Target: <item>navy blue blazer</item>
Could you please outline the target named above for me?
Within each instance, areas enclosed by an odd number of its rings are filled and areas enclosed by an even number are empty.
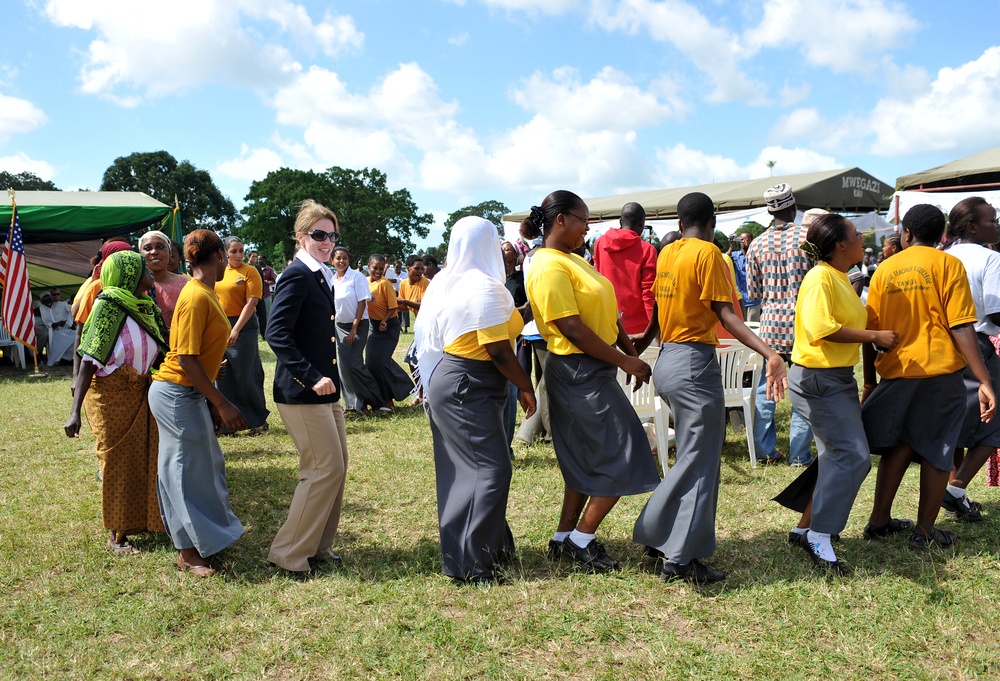
[[[278,280],[266,329],[266,339],[277,358],[273,387],[274,402],[288,404],[319,404],[336,402],[340,399],[341,385],[337,366],[336,349],[335,304],[333,292],[320,271],[313,272],[303,261],[296,259],[284,269]],[[311,388],[325,376],[332,379],[336,387],[335,394],[318,396]]]

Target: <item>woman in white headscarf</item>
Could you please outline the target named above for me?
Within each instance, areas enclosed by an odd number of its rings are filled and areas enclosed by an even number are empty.
[[[423,298],[416,329],[420,377],[429,401],[434,450],[443,572],[461,582],[502,582],[494,567],[512,557],[515,545],[505,518],[512,469],[502,420],[509,379],[519,388],[519,401],[529,417],[535,411],[535,399],[530,380],[517,361],[512,344],[524,325],[505,286],[505,271],[496,226],[480,217],[465,217],[453,226],[447,258],[448,266],[432,281]]]

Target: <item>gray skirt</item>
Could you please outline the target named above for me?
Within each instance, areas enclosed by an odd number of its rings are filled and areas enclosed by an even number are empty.
[[[493,566],[496,558],[513,553],[514,543],[505,518],[512,470],[503,423],[503,411],[507,396],[507,380],[491,361],[470,360],[446,354],[432,375],[427,396],[430,403],[430,419],[433,439],[441,549],[444,574],[459,579],[489,579],[494,577]]]
[[[966,409],[966,392],[961,370],[948,374],[925,378],[883,379],[862,406],[862,417],[871,453],[880,454],[886,453],[902,441],[912,447],[915,453],[939,470],[951,471],[954,467],[953,452],[959,436]]]
[[[400,335],[400,323],[398,318],[386,319],[387,329],[383,332],[378,329],[380,320],[372,320],[367,343],[365,364],[378,386],[384,403],[394,400],[403,400],[413,391],[414,385],[412,380],[393,358]]]
[[[364,354],[369,332],[369,320],[360,320],[353,344],[348,345],[346,341],[353,326],[352,323],[336,323],[338,365],[345,408],[351,410],[362,410],[367,406],[378,408],[387,402],[382,397],[377,383],[365,364]]]
[[[243,534],[243,526],[231,509],[226,481],[224,457],[217,439],[206,399],[197,389],[168,382],[154,380],[149,390],[149,405],[159,429],[159,444],[157,485],[163,522],[176,549],[195,548],[202,557],[214,555],[234,542]]]
[[[259,327],[256,315],[251,315],[247,322],[240,332],[233,347],[227,349],[225,354],[228,364],[225,373],[217,379],[216,385],[219,390],[242,414],[250,428],[255,428],[265,424],[269,415],[264,394],[264,373],[259,353],[258,339]],[[239,317],[229,317],[230,324],[235,324]],[[222,431],[226,434],[227,430],[224,426]]]
[[[862,421],[858,390],[853,367],[814,369],[793,365],[788,374],[788,395],[792,404],[812,427],[817,443],[818,456],[816,485],[812,495],[813,503],[811,529],[816,532],[834,534],[842,532],[846,525],[856,496],[871,467],[871,457]]]
[[[554,449],[566,486],[570,489],[587,496],[614,497],[645,493],[657,488],[659,477],[644,429],[628,398],[616,380],[617,367],[583,354],[563,356],[549,353],[544,370]]]
[[[966,390],[966,411],[958,441],[960,447],[976,447],[981,446],[1000,447],[1000,418],[994,418],[988,423],[983,423],[980,419],[980,407],[978,397],[979,382],[967,365],[963,372],[963,379]],[[1000,360],[993,345],[988,336],[977,334],[977,339],[981,355],[991,379],[992,388],[995,394],[1000,394]]]
[[[715,529],[722,451],[725,435],[725,403],[721,370],[714,346],[700,343],[664,343],[653,370],[653,381],[658,394],[669,406],[674,419],[676,435],[676,464],[670,467],[635,522],[632,541],[659,549],[670,561],[681,564],[713,555],[716,547]]]

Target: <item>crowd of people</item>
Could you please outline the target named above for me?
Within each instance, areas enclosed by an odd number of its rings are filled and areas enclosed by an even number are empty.
[[[517,550],[507,518],[517,406],[523,410],[522,439],[550,438],[564,482],[562,504],[546,554],[553,561],[567,560],[590,572],[610,572],[621,567],[596,534],[621,496],[650,494],[634,525],[632,540],[661,565],[661,578],[712,584],[727,574],[704,563],[713,556],[726,412],[716,346],[741,342],[766,362],[757,391],[753,439],[762,464],[780,462],[773,408],[787,393],[792,405],[789,463],[804,470],[776,500],[802,514],[788,536],[817,566],[842,576],[853,570],[834,550],[875,454],[880,455],[873,506],[863,535],[872,541],[903,533],[913,548],[953,545],[956,535],[935,525],[941,509],[969,523],[983,520],[982,506],[968,498],[966,487],[1000,445],[1000,419],[994,419],[1000,375],[995,339],[1000,331],[1000,260],[996,211],[984,199],[964,199],[946,216],[930,204],[911,208],[871,269],[863,301],[853,273],[869,269],[862,236],[847,217],[819,209],[799,212],[791,186],[777,184],[763,196],[774,223],[763,234],[737,233],[728,252],[717,240],[714,201],[703,193],[689,193],[677,203],[678,233],[657,248],[642,238],[646,214],[638,203],[623,206],[620,223],[593,244],[593,265],[586,257],[590,215],[586,202],[570,191],[551,192],[520,225],[520,240],[502,242],[495,224],[470,216],[454,224],[444,268],[434,258],[370,256],[363,273],[339,238],[338,216],[313,200],[302,202],[294,227],[296,257],[268,284],[261,263],[243,263],[244,242],[199,229],[186,236],[182,252],[191,276],[178,274],[171,240],[155,230],[140,238],[138,253],[122,240],[105,243],[91,283],[82,289],[74,319],[78,344],[68,436],[79,434],[83,409],[95,435],[109,548],[122,556],[138,552],[128,535],[166,531],[178,552],[177,568],[203,578],[217,573],[212,558],[244,532],[230,505],[219,435],[266,432],[268,419],[257,336],[261,329],[277,360],[272,399],[300,456],[298,485],[268,555],[269,562],[293,575],[308,575],[318,562],[340,562],[333,548],[344,501],[349,452],[344,412],[388,413],[415,391],[425,406],[432,434],[443,573],[461,583],[500,583]],[[635,387],[650,381],[670,411],[676,435],[676,462],[660,478],[645,430],[617,378],[620,370]],[[892,516],[895,496],[911,461],[922,468],[916,521]],[[412,377],[392,357],[412,315],[415,340],[407,355]],[[653,343],[660,347],[652,368],[639,355]],[[860,391],[854,371],[861,358],[864,380]]]

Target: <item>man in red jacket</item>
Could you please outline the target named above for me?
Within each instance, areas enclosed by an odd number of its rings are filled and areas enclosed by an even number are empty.
[[[629,334],[640,334],[644,332],[652,314],[654,299],[652,288],[656,273],[657,252],[654,246],[640,238],[645,225],[645,210],[639,203],[631,202],[623,206],[620,219],[621,228],[613,228],[597,239],[594,249],[594,265],[596,270],[610,280],[614,286],[619,311],[625,331]]]

